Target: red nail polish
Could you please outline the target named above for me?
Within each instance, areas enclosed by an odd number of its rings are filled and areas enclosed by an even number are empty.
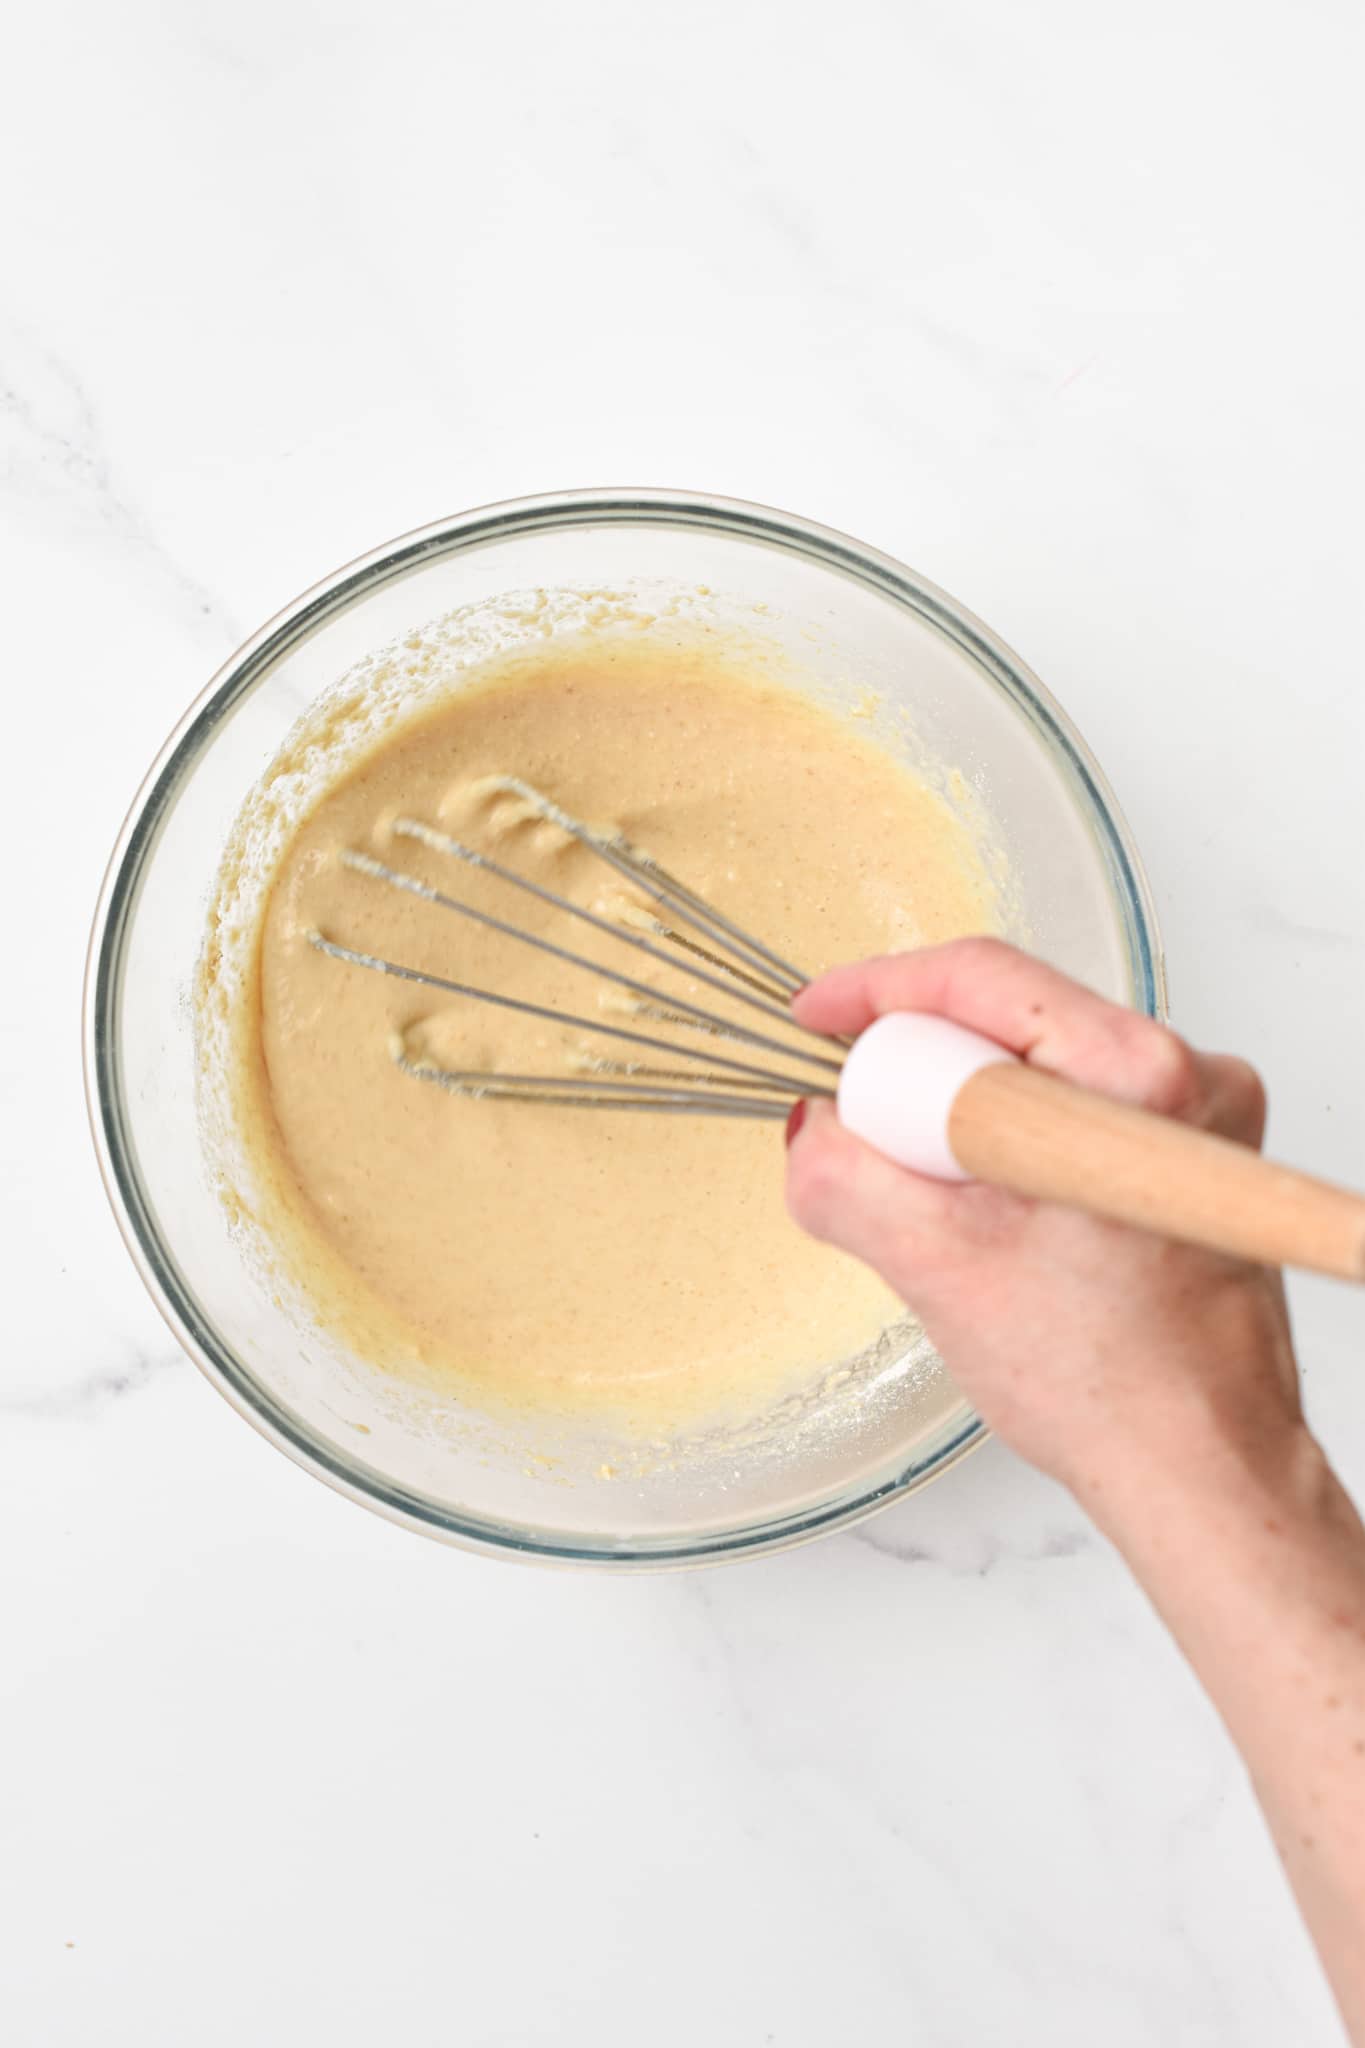
[[[805,1099],[800,1099],[793,1105],[786,1122],[784,1136],[785,1143],[789,1148],[801,1128],[805,1119],[809,1105]]]

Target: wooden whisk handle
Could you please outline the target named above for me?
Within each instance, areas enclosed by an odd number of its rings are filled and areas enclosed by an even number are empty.
[[[1244,1145],[1076,1087],[1046,1073],[1018,1063],[984,1066],[958,1092],[948,1117],[949,1142],[960,1164],[975,1178],[1259,1263],[1300,1267],[1365,1282],[1365,1198],[1269,1160]]]
[[[995,1044],[942,1018],[901,1012],[875,1021],[850,1048],[837,1091],[841,1122],[899,1163],[942,1178],[985,1180],[1023,1195],[1063,1203],[1110,1219],[1261,1263],[1296,1266],[1359,1282],[1365,1281],[1365,1197],[1267,1160],[1249,1148],[1159,1115],[1116,1102],[1024,1064]]]

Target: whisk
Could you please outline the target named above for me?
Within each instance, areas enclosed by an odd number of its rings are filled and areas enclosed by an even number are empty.
[[[726,1001],[726,1011],[587,956],[355,848],[340,857],[355,873],[498,933],[621,991],[634,1024],[552,1007],[385,959],[312,931],[312,946],[339,962],[610,1041],[610,1051],[582,1055],[587,1072],[558,1074],[451,1068],[395,1040],[392,1057],[405,1074],[472,1100],[785,1122],[797,1101],[813,1097],[834,1100],[842,1124],[902,1166],[946,1180],[978,1179],[1240,1257],[1365,1281],[1365,1197],[1267,1160],[1247,1147],[1096,1094],[1030,1067],[997,1043],[939,1016],[904,1012],[880,1017],[851,1043],[804,1028],[790,1013],[790,1002],[810,977],[616,832],[595,830],[516,776],[497,776],[482,785],[577,842],[650,905],[626,921],[583,906],[427,822],[403,816],[391,825],[392,836],[493,878]]]

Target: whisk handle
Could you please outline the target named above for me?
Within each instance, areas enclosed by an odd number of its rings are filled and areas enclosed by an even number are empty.
[[[840,1121],[900,1164],[946,1179],[977,1179],[1261,1263],[1300,1267],[1365,1282],[1365,1197],[1267,1160],[1243,1145],[1094,1093],[1024,1064],[996,1044],[941,1018],[898,1012],[874,1022],[850,1050],[839,1086]]]

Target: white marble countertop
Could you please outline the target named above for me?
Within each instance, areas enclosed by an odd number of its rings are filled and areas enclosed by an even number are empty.
[[[0,2011],[14,2048],[223,2048],[287,2042],[785,2048],[885,2037],[919,2044],[1315,2048],[1339,2035],[1236,1757],[1138,1592],[1068,1501],[996,1448],[858,1532],[732,1571],[640,1581],[539,1574],[440,1549],[332,1497],[241,1425],[180,1355],[142,1292],[107,1212],[85,1131],[76,1026],[87,919],[121,812],[166,729],[240,637],[312,579],[389,534],[478,501],[567,484],[662,483],[762,499],[844,527],[908,560],[986,617],[1056,690],[1110,771],[1154,877],[1179,1022],[1196,1038],[1245,1049],[1271,1076],[1275,1148],[1345,1178],[1365,1163],[1365,702],[1360,651],[1359,15],[1351,6],[970,4],[530,4],[499,8],[245,0],[230,10],[69,0],[8,22],[0,259],[0,570],[10,867],[3,1032],[3,1259],[9,1320],[0,1373]],[[1348,1482],[1365,1494],[1365,1304],[1328,1284],[1293,1286],[1311,1409]]]

